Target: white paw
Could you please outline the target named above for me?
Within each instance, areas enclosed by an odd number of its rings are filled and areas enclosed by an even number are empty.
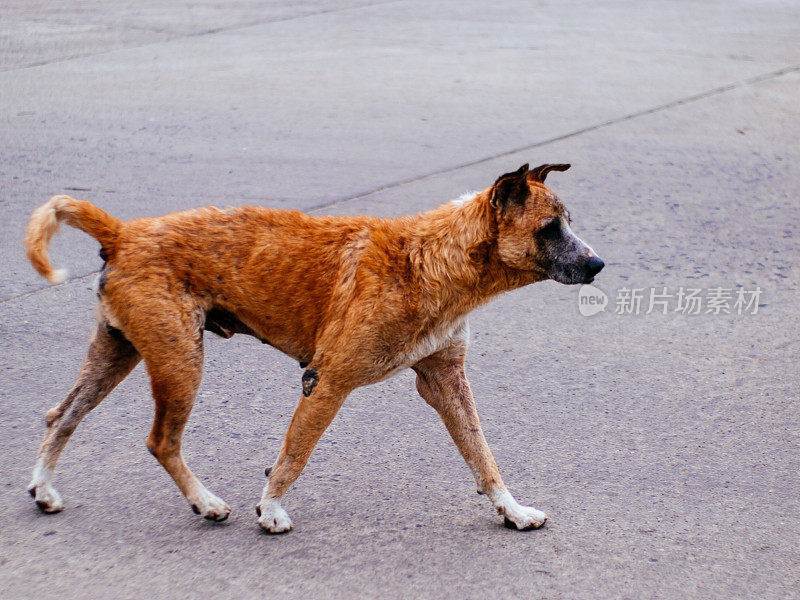
[[[231,511],[230,507],[222,500],[210,492],[204,489],[194,500],[190,500],[191,507],[194,512],[201,515],[206,519],[219,522],[223,521],[227,519]]]
[[[275,534],[288,532],[293,528],[293,524],[287,512],[280,506],[278,499],[269,499],[256,506],[257,513],[259,514],[258,524],[266,531]]]
[[[64,506],[60,496],[56,490],[51,486],[49,482],[38,482],[34,479],[28,487],[28,491],[35,501],[40,510],[46,513],[56,513],[63,510]]]
[[[496,509],[499,514],[504,516],[504,523],[507,527],[522,530],[539,528],[543,525],[547,519],[547,514],[534,508],[520,505],[506,489],[502,488],[500,489],[493,489],[488,492]]]
[[[547,519],[547,514],[532,507],[518,505],[511,507],[498,508],[498,512],[504,516],[504,526],[521,530],[535,529],[543,526]]]

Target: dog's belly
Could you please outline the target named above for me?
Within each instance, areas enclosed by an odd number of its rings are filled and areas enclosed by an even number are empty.
[[[209,310],[206,316],[205,329],[227,339],[236,334],[249,335],[297,360],[302,364],[310,362],[314,354],[313,338],[310,338],[307,332],[295,326],[296,322],[283,323],[262,317],[257,319],[244,314],[237,314],[228,310],[216,307]]]

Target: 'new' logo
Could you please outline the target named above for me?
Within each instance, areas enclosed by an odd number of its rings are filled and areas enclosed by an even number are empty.
[[[591,316],[605,310],[608,303],[608,295],[600,289],[591,285],[582,285],[579,291],[578,298],[578,306],[580,314],[584,316]]]

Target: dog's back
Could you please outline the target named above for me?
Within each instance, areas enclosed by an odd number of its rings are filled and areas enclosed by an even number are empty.
[[[189,297],[205,312],[213,310],[229,312],[252,330],[254,335],[301,361],[310,360],[320,323],[326,318],[335,294],[341,295],[347,286],[347,274],[380,219],[365,217],[313,217],[300,212],[254,207],[222,209],[207,207],[170,214],[163,217],[130,221],[120,228],[113,253],[104,267],[101,299],[106,310],[113,313],[114,307],[138,300],[128,296],[133,293],[173,290]]]

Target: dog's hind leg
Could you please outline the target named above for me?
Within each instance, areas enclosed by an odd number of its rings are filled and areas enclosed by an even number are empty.
[[[48,513],[58,512],[64,508],[61,499],[51,483],[57,460],[69,438],[83,418],[94,408],[127,376],[140,360],[139,352],[116,330],[110,329],[101,322],[95,331],[85,360],[76,383],[65,399],[46,413],[47,431],[38,452],[36,464],[28,490],[41,510]]]
[[[293,415],[277,459],[272,468],[267,471],[269,479],[263,491],[262,498],[256,509],[259,516],[258,524],[269,533],[285,533],[293,528],[292,522],[285,510],[281,507],[280,500],[304,468],[316,444],[324,431],[332,421],[349,392],[349,388],[337,387],[325,374],[332,372],[324,369],[317,380],[317,370],[309,369],[303,379],[304,393]],[[307,375],[312,371],[314,384],[308,383],[312,378]]]
[[[150,377],[155,406],[155,414],[152,429],[146,441],[147,447],[176,483],[194,511],[209,520],[222,521],[228,518],[231,509],[225,502],[206,489],[186,465],[181,452],[182,435],[190,414],[202,375],[203,357],[202,322],[196,311],[189,310],[170,315],[170,305],[159,309],[155,330],[137,331],[134,341],[142,353]]]
[[[499,514],[503,515],[506,526],[522,530],[541,527],[547,519],[546,514],[534,508],[519,505],[504,484],[496,464],[482,431],[472,393],[464,372],[465,347],[460,344],[423,359],[412,367],[417,374],[417,389],[424,400],[438,412],[451,436],[475,478],[479,493],[487,495]]]

